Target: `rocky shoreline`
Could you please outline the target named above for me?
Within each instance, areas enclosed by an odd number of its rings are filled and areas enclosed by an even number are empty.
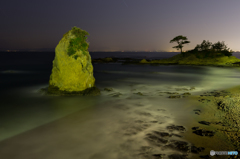
[[[166,95],[169,99],[176,100],[173,98],[189,98],[189,100],[193,100],[199,104],[194,106],[199,109],[194,108],[193,112],[203,120],[197,120],[198,125],[194,125],[188,128],[181,125],[168,125],[165,131],[154,130],[146,134],[144,139],[148,141],[151,146],[142,146],[138,154],[134,157],[144,159],[162,159],[167,157],[171,159],[175,159],[206,158],[204,159],[213,158],[223,158],[227,159],[240,158],[239,156],[210,156],[211,147],[207,146],[209,141],[209,143],[218,141],[221,145],[225,145],[224,148],[220,146],[214,151],[236,151],[240,152],[240,117],[240,86],[226,90],[215,90],[211,92],[206,92],[200,95],[191,95],[190,91],[195,89],[193,86],[188,89],[176,89],[176,91],[183,91],[186,93],[170,92],[159,92],[159,96]],[[159,148],[164,151],[171,150],[179,152],[167,156],[165,153],[156,153],[154,150]],[[138,120],[136,124],[142,125],[142,130],[149,126],[144,121]],[[136,131],[125,134],[131,136],[137,134],[139,127]],[[104,91],[108,92],[112,92],[113,88],[105,88]],[[139,96],[146,96],[141,92],[133,93]],[[114,93],[111,97],[119,97],[121,94]],[[151,121],[152,124],[159,122],[157,121]],[[188,142],[182,140],[183,136]],[[142,114],[147,116],[152,114]],[[189,133],[192,137],[188,138]],[[162,108],[160,111],[165,111]],[[199,106],[202,107],[200,110]]]
[[[141,65],[145,64],[158,65],[189,65],[208,66],[227,67],[239,67],[240,65],[240,60],[235,57],[231,57],[224,62],[220,61],[225,59],[215,60],[217,61],[212,61],[208,59],[207,60],[197,59],[200,61],[194,61],[190,59],[183,59],[179,60],[177,56],[175,57],[170,58],[166,59],[144,59],[126,58],[114,58],[108,57],[104,58],[92,59],[92,63],[112,63],[131,64],[137,64]]]
[[[209,126],[210,129],[215,131],[206,130],[206,126],[203,128],[198,127],[194,127],[192,128],[193,132],[194,133],[201,136],[214,136],[216,132],[217,134],[218,132],[218,136],[222,136],[227,139],[226,144],[230,144],[228,148],[233,147],[235,149],[231,151],[236,151],[240,152],[240,87],[237,87],[229,89],[220,91],[205,92],[203,95],[197,96],[194,97],[199,99],[197,100],[202,103],[208,109],[202,114],[201,110],[194,110],[196,115],[202,115],[202,118],[206,119],[206,121],[199,121],[200,124]],[[224,156],[229,159],[236,158],[240,158],[239,155],[237,156]],[[205,158],[210,158],[210,156],[205,154]],[[211,142],[211,140],[208,141]]]
[[[40,89],[40,93],[47,95],[62,96],[97,96],[101,94],[99,89],[96,87],[94,87],[88,88],[82,91],[71,91],[73,92],[65,91],[61,91],[58,87],[50,85],[49,86],[49,87],[44,88]]]

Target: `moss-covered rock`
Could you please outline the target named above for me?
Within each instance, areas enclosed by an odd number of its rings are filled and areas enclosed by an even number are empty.
[[[109,57],[101,59],[105,62],[113,62],[113,59]]]
[[[145,59],[143,59],[139,62],[142,63],[150,63]]]
[[[88,90],[92,90],[93,87],[95,87],[95,79],[93,75],[93,67],[91,61],[91,57],[88,51],[88,44],[86,38],[87,32],[76,27],[73,27],[72,30],[68,31],[63,37],[55,49],[55,59],[54,57],[52,72],[50,77],[49,86],[49,92],[58,94],[57,91],[59,91],[64,94],[68,94],[66,92],[77,94],[81,94],[83,95],[87,93],[79,93]]]

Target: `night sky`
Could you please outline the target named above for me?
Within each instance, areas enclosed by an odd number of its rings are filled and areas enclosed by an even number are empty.
[[[234,51],[240,51],[240,0],[143,0],[4,0],[0,2],[0,50],[27,49],[33,50],[48,48],[54,49],[64,34],[74,26],[81,28],[89,33],[88,40],[90,44],[89,51],[178,51],[172,47],[176,45],[169,41],[179,35],[187,36],[190,43],[184,46],[182,51],[192,49],[204,40],[208,40],[213,43],[224,40],[228,47]]]

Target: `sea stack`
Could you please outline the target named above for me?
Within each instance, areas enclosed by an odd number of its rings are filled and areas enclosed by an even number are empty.
[[[100,95],[100,90],[95,87],[95,79],[93,75],[93,66],[91,62],[91,57],[88,51],[89,44],[88,44],[86,35],[90,35],[86,31],[76,27],[73,27],[71,30],[64,34],[58,45],[56,46],[55,51],[55,57],[53,61],[53,65],[52,72],[50,76],[49,86],[47,91],[49,94],[68,95]]]

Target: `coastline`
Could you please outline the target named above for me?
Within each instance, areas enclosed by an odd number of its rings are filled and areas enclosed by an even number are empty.
[[[208,66],[227,67],[239,67],[240,65],[240,59],[239,59],[234,56],[227,57],[227,56],[216,58],[212,59],[212,58],[203,59],[199,59],[193,56],[187,57],[181,57],[183,56],[179,54],[170,58],[162,59],[146,59],[126,58],[118,58],[108,57],[104,58],[92,59],[92,63],[112,63],[131,64],[136,64],[141,65],[145,64],[156,65],[184,65],[203,66]]]
[[[239,158],[239,156],[216,156],[212,157],[208,154],[211,150],[220,151],[236,151],[240,152],[240,120],[239,116],[240,112],[240,84],[239,86],[233,87],[223,90],[218,91],[206,92],[201,95],[197,95],[189,97],[190,105],[194,105],[199,108],[199,111],[194,114],[198,113],[198,117],[194,117],[194,121],[189,125],[192,130],[186,132],[185,139],[193,143],[198,147],[206,147],[205,151],[201,154],[203,158],[215,158],[213,157],[230,159],[235,158]],[[198,135],[194,134],[194,128],[198,127],[201,129],[215,132],[215,136],[210,138],[210,137]],[[217,149],[208,148],[208,146],[213,146]],[[195,122],[198,121],[198,124]],[[197,158],[197,154],[195,157]]]

